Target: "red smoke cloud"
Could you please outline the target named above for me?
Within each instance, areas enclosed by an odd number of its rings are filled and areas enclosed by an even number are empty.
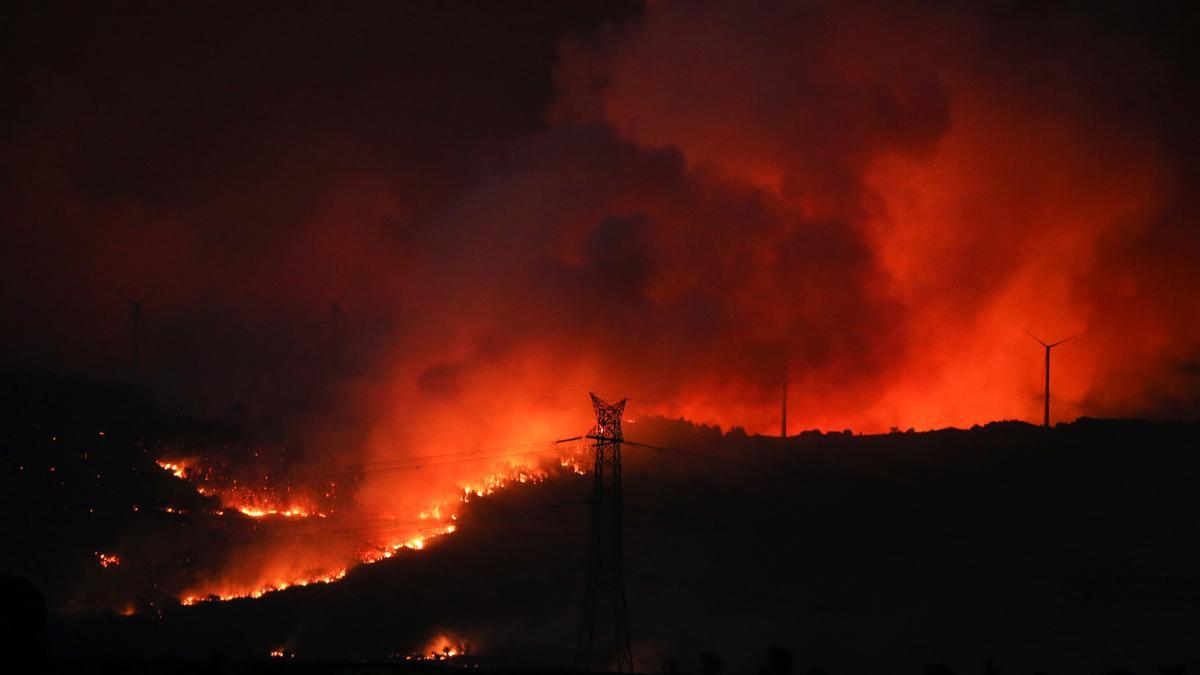
[[[633,18],[560,40],[549,125],[449,170],[444,157],[390,170],[359,158],[368,144],[347,125],[308,136],[315,123],[276,128],[263,137],[272,150],[240,162],[236,153],[204,155],[194,172],[222,162],[231,177],[188,180],[186,189],[98,192],[97,183],[148,178],[115,160],[109,175],[81,182],[119,107],[86,88],[39,84],[9,150],[8,220],[15,224],[6,305],[24,308],[27,330],[15,337],[18,362],[84,364],[99,357],[119,371],[127,328],[123,302],[100,286],[146,296],[145,377],[217,401],[249,401],[256,407],[340,399],[355,429],[373,428],[382,445],[520,440],[522,424],[542,417],[587,424],[586,390],[636,398],[630,409],[775,432],[784,363],[790,373],[793,427],[880,430],[1038,417],[1041,361],[1023,326],[1051,340],[1087,331],[1054,354],[1054,415],[1179,415],[1195,409],[1200,328],[1187,307],[1196,286],[1192,157],[1174,152],[1181,106],[1169,94],[1178,68],[1147,36],[1066,11],[812,3],[653,3]],[[346,293],[342,355],[334,357],[327,303]],[[429,427],[396,422],[426,412],[446,421]],[[74,299],[67,310],[46,310],[45,298]]]
[[[761,230],[726,226],[706,250],[717,256],[749,241],[756,250],[740,252],[747,268],[726,282],[726,293],[754,315],[739,317],[739,338],[776,339],[791,357],[795,416],[801,425],[866,427],[963,425],[994,418],[1036,419],[1041,354],[1021,326],[1054,340],[1087,330],[1087,337],[1055,353],[1054,404],[1058,417],[1154,413],[1165,385],[1175,396],[1195,387],[1196,322],[1169,310],[1150,320],[1147,306],[1187,306],[1197,278],[1173,247],[1195,251],[1194,237],[1180,238],[1192,214],[1166,211],[1177,196],[1174,160],[1165,152],[1161,121],[1148,113],[1163,66],[1144,48],[1106,41],[1104,32],[1077,16],[1050,16],[1047,34],[1021,33],[1019,19],[997,10],[930,11],[889,6],[773,3],[653,3],[641,20],[597,41],[567,43],[560,120],[599,119],[642,148],[670,148],[680,154],[687,177],[752,185],[773,214]],[[663,249],[663,284],[679,284],[680,275],[669,270],[683,252],[704,240],[705,217],[700,214]],[[768,397],[761,397],[759,414],[730,420],[704,406],[704,417],[770,432],[775,412]],[[812,260],[796,260],[760,276],[763,265],[795,253],[786,243],[808,237],[803,252],[835,268],[816,271]],[[730,345],[717,361],[729,361],[760,345]],[[855,262],[830,256],[829,242],[841,239]],[[770,316],[784,319],[772,336],[756,331]],[[697,270],[717,269],[712,258],[697,262]],[[707,389],[699,377],[680,389]],[[1122,320],[1123,311],[1135,311],[1142,320]],[[840,295],[814,303],[834,287]]]

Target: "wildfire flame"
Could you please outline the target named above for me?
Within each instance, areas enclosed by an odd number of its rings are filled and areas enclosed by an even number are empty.
[[[560,458],[560,466],[564,468],[568,468],[572,470],[572,472],[578,475],[586,475],[587,472],[584,466],[574,454]]]
[[[461,639],[443,634],[439,634],[424,646],[422,650],[405,656],[406,661],[442,661],[467,656],[469,652],[469,645]]]
[[[261,573],[258,578],[250,581],[225,579],[197,584],[180,595],[181,605],[192,605],[203,602],[253,598],[294,587],[333,583],[345,577],[352,566],[375,563],[394,557],[404,550],[422,552],[434,539],[457,532],[458,508],[474,499],[485,497],[514,484],[536,484],[548,479],[549,471],[526,463],[510,461],[504,467],[478,480],[459,482],[453,493],[418,511],[415,522],[394,514],[388,514],[365,527],[357,553],[342,558],[336,551],[323,548],[298,553],[298,545],[280,547],[279,559],[316,559],[316,564],[282,565],[283,571]],[[180,461],[159,460],[159,466],[181,479],[194,483],[198,493],[219,498],[226,507],[256,519],[277,516],[287,519],[302,519],[311,516],[326,518],[327,514],[314,508],[302,495],[278,495],[268,487],[249,487],[229,481],[225,483],[212,478],[212,472]],[[558,461],[561,467],[570,467],[574,473],[585,473],[570,448],[564,447]],[[456,653],[462,653],[458,646],[453,646]],[[301,542],[306,535],[300,532]]]
[[[267,593],[284,590],[293,587],[303,587],[314,584],[326,584],[334,582],[346,577],[347,569],[341,569],[331,574],[314,576],[290,581],[279,581],[242,592],[214,593],[203,595],[189,594],[179,599],[180,603],[188,606],[207,601],[227,601],[245,598],[258,598]]]
[[[118,566],[121,564],[121,560],[119,556],[112,554],[97,552],[94,554],[97,556],[99,564],[103,567]]]
[[[173,474],[176,478],[183,479],[187,478],[187,467],[179,462],[171,462],[160,460],[155,463],[163,469]]]
[[[237,479],[225,480],[215,477],[213,470],[200,470],[189,460],[156,460],[157,465],[177,478],[195,483],[195,489],[200,495],[218,498],[224,507],[252,518],[264,518],[274,516],[289,518],[328,517],[327,513],[318,507],[313,498],[290,494],[290,487],[282,496],[269,486],[248,486],[240,483]],[[322,496],[332,500],[336,489],[336,483],[330,482]],[[172,513],[183,513],[184,511],[166,506],[165,511]]]

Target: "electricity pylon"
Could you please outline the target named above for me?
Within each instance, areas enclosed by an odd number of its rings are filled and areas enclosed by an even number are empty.
[[[632,673],[633,667],[623,571],[621,452],[622,437],[621,420],[626,399],[610,405],[592,393],[591,398],[597,418],[596,425],[587,437],[595,441],[592,507],[592,523],[584,602],[577,644],[577,659],[579,667],[586,672],[595,669]]]

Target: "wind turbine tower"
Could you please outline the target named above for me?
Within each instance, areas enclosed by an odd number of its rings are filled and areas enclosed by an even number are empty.
[[[335,367],[339,366],[341,358],[341,348],[340,325],[342,310],[342,302],[346,294],[343,292],[336,300],[332,301],[314,302],[313,304],[326,306],[330,308],[332,316],[332,350]]]
[[[1045,351],[1044,376],[1044,415],[1043,426],[1049,429],[1050,423],[1050,376],[1051,350],[1055,347],[1074,339],[1082,334],[1078,334],[1052,343],[1046,343],[1031,332],[1026,329],[1025,332],[1042,346]]]
[[[130,306],[131,326],[130,362],[131,372],[136,375],[139,370],[139,346],[142,312],[145,298],[134,298],[114,289],[110,288],[108,290],[126,302]]]
[[[332,315],[332,324],[334,345],[336,350],[340,340],[340,329],[341,303],[345,296],[344,292],[337,300],[327,303],[331,309]]]
[[[781,412],[781,438],[786,439],[788,427],[787,424],[788,400],[788,369],[785,361],[783,373]]]

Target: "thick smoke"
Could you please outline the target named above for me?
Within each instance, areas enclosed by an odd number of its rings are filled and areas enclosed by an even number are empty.
[[[933,427],[1039,416],[1042,353],[1022,327],[1050,340],[1085,333],[1054,352],[1054,413],[1059,420],[1080,415],[1189,415],[1196,401],[1200,326],[1189,308],[1197,291],[1193,144],[1183,133],[1192,102],[1168,11],[1151,22],[1131,23],[1124,14],[1014,8],[1002,3],[963,8],[885,3],[652,2],[638,13],[543,39],[546,51],[496,60],[467,47],[487,22],[463,30],[438,79],[389,52],[385,29],[339,15],[324,45],[294,65],[282,54],[259,66],[273,84],[262,92],[240,82],[197,117],[175,85],[163,96],[171,124],[155,127],[149,114],[124,122],[124,95],[169,77],[157,71],[113,79],[112,73],[27,72],[29,101],[10,122],[5,144],[6,310],[20,328],[5,336],[12,364],[121,373],[126,352],[127,308],[108,288],[147,297],[141,379],[213,404],[290,413],[322,453],[366,446],[370,458],[509,444],[575,433],[588,425],[587,390],[632,399],[630,414],[662,414],[774,433],[784,373],[790,381],[792,428]],[[319,65],[339,59],[338,41],[359,44],[378,61],[353,63],[362,92]],[[145,141],[126,156],[119,148],[144,123],[171,142],[197,129],[198,138],[174,154]],[[251,57],[253,40],[238,29],[215,67]],[[345,294],[341,344],[333,343],[329,303]],[[503,73],[541,63],[546,88]],[[296,50],[312,27],[301,22],[280,49]],[[208,72],[203,60],[171,62],[190,76]],[[510,92],[529,104],[519,110],[499,103]],[[313,90],[339,91],[345,100],[313,98]]]
[[[764,254],[781,239],[808,235],[860,252],[850,265],[809,241],[804,248],[836,269],[818,271],[819,287],[844,289],[833,305],[803,301],[814,293],[812,281],[776,272],[754,295],[791,321],[782,333],[798,390],[793,414],[804,423],[863,426],[968,424],[989,417],[1034,417],[1041,354],[1020,328],[1026,327],[1051,341],[1086,331],[1086,336],[1055,354],[1055,405],[1059,415],[1165,413],[1162,391],[1195,391],[1196,325],[1169,310],[1150,320],[1148,306],[1185,306],[1197,284],[1177,248],[1195,253],[1188,211],[1170,207],[1183,196],[1176,181],[1177,160],[1163,147],[1173,111],[1157,108],[1172,70],[1161,54],[1090,19],[1060,11],[1041,16],[1004,9],[928,10],[862,4],[654,3],[643,19],[610,39],[573,44],[561,78],[568,93],[559,111],[563,119],[596,118],[610,124],[622,138],[645,147],[670,147],[681,153],[688,171],[753,184],[778,216],[769,222]],[[755,271],[746,271],[728,290],[738,297],[738,282],[755,285]],[[715,251],[742,233],[728,228]],[[783,260],[794,250],[781,243],[773,251]],[[770,428],[761,417],[752,427]]]
[[[1112,41],[1112,25],[1064,11],[1038,15],[997,7],[967,11],[873,6],[654,2],[641,17],[590,37],[565,39],[552,129],[512,145],[504,163],[479,181],[421,243],[420,292],[425,364],[403,357],[396,400],[405,408],[448,396],[489,437],[505,436],[473,412],[537,393],[565,406],[587,388],[635,397],[633,408],[770,432],[777,428],[779,387],[786,363],[792,385],[792,419],[805,426],[878,430],[893,426],[965,425],[996,418],[1038,419],[1042,352],[1023,329],[1053,340],[1084,334],[1055,353],[1053,406],[1057,419],[1085,415],[1176,415],[1193,408],[1200,330],[1185,308],[1196,287],[1191,209],[1180,207],[1179,160],[1166,147],[1177,110],[1162,106],[1162,89],[1176,74],[1164,54],[1128,35]]]

